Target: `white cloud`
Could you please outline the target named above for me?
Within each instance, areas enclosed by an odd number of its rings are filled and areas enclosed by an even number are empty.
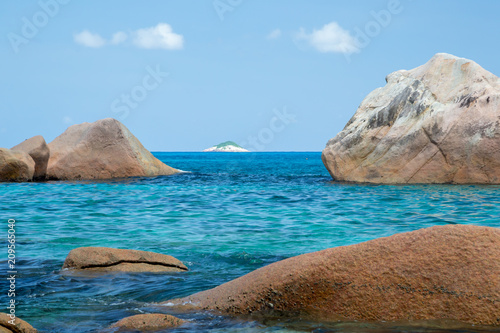
[[[115,45],[118,44],[123,43],[126,39],[127,41],[128,36],[127,34],[121,31],[114,33],[111,40],[111,43]]]
[[[134,34],[134,38],[133,42],[137,47],[149,49],[163,49],[174,50],[183,48],[184,39],[182,35],[177,34],[173,32],[172,28],[169,24],[161,23],[154,27],[142,29],[137,30]]]
[[[88,31],[89,30],[86,30],[74,35],[74,40],[79,44],[89,47],[97,48],[101,47],[106,44],[106,40],[102,38],[99,34],[94,34]]]
[[[324,53],[343,53],[348,54],[360,51],[358,46],[354,37],[352,37],[349,31],[345,30],[336,22],[332,22],[327,24],[320,29],[316,30],[309,34],[305,32],[302,27],[296,37],[297,39],[306,41],[317,50]]]
[[[267,35],[267,37],[265,38],[270,39],[276,39],[280,37],[282,33],[280,29],[276,29],[272,31]]]
[[[164,23],[160,23],[154,27],[139,29],[128,34],[122,31],[115,32],[109,42],[109,44],[116,45],[124,43],[130,36],[134,45],[140,48],[151,49],[162,49],[173,50],[182,49],[184,45],[184,38],[182,35],[174,33],[172,27],[168,24]],[[76,43],[89,47],[98,48],[108,44],[108,41],[98,34],[94,34],[86,30],[83,31],[73,36]]]
[[[63,117],[63,123],[68,124],[72,124],[74,123],[72,118],[68,116],[64,116],[66,117]]]

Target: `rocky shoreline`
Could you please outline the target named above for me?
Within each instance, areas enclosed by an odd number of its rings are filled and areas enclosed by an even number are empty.
[[[12,181],[16,182],[29,181],[58,180],[82,180],[107,179],[144,176],[149,177],[164,175],[171,175],[182,172],[166,165],[153,156],[125,126],[117,120],[111,118],[107,118],[91,123],[85,123],[71,126],[62,134],[47,145],[42,136],[33,137],[10,149],[0,148],[0,181]]]
[[[158,305],[182,314],[201,311],[209,311],[217,314],[260,320],[267,318],[296,318],[316,322],[354,321],[367,322],[446,322],[455,327],[478,325],[485,327],[500,327],[500,229],[496,228],[462,225],[446,225],[411,231],[354,245],[338,247],[292,257],[263,267],[218,287],[180,299],[170,300]],[[150,252],[121,249],[92,247],[74,249],[68,255],[60,273],[90,271],[95,273],[124,272],[182,273],[189,270],[182,262],[171,256]],[[153,313],[127,317],[112,325],[109,329],[138,330],[160,330],[183,325],[188,321],[166,314]],[[11,329],[5,332],[37,332],[27,323],[15,317],[14,325],[8,314],[0,314],[0,329]]]
[[[317,322],[346,321],[375,322],[412,322],[442,320],[467,325],[500,327],[500,228],[460,225],[444,225],[403,233],[354,245],[337,247],[293,257],[268,265],[217,287],[182,298],[166,301],[158,306],[179,311],[208,311],[217,314],[259,320],[272,317],[295,318]],[[500,79],[469,60],[445,54],[437,54],[426,64],[410,71],[398,71],[387,76],[387,85],[368,95],[342,132],[329,141],[322,154],[322,160],[334,180],[363,183],[404,184],[417,183],[458,184],[500,184]],[[114,119],[110,118],[72,126],[48,145],[42,136],[35,136],[10,149],[0,148],[0,181],[88,180],[171,175],[181,172],[166,165],[153,156],[124,125]],[[74,248],[68,255],[61,269],[61,274],[74,274],[115,272],[130,273],[182,273],[189,270],[180,260],[168,255],[136,250],[99,247]],[[124,318],[108,328],[113,331],[128,330],[161,330],[184,325],[187,321],[165,314],[153,313]],[[37,332],[27,322],[0,313],[0,332]],[[204,151],[245,151],[232,142],[227,142]]]

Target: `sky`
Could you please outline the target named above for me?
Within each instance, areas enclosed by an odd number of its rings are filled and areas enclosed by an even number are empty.
[[[42,135],[48,143],[71,125],[111,117],[120,120],[150,151],[199,151],[230,139],[253,151],[321,151],[327,142],[343,129],[365,96],[374,89],[385,85],[385,76],[397,70],[415,68],[425,63],[436,53],[443,52],[474,60],[492,73],[500,76],[500,19],[500,1],[491,0],[475,1],[378,0],[356,1],[312,0],[135,0],[47,0],[33,1],[5,0],[0,2],[0,82],[1,96],[0,147],[9,148],[32,136]]]

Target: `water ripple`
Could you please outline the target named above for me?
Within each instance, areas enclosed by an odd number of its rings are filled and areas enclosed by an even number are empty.
[[[499,227],[500,199],[498,186],[460,186],[414,185],[398,186],[341,184],[333,182],[322,164],[319,153],[206,154],[190,153],[157,153],[158,157],[168,164],[191,172],[168,177],[136,178],[102,181],[0,184],[0,209],[6,218],[16,218],[20,301],[17,313],[43,332],[93,332],[103,328],[125,316],[154,310],[151,304],[214,287],[265,265],[293,256],[332,247],[357,243],[376,238],[436,225],[453,224],[470,224]],[[153,251],[173,255],[186,263],[191,271],[181,274],[106,274],[92,277],[67,274],[60,269],[70,249],[82,246],[105,246]],[[305,323],[268,322],[264,324],[212,316],[200,313],[184,318],[192,321],[186,327],[172,331],[229,332],[455,332],[448,330],[346,324],[324,325]],[[6,288],[6,281],[0,281],[0,288]]]

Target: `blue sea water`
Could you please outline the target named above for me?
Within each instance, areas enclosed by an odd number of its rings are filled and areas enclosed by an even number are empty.
[[[16,286],[18,306],[15,313],[43,332],[97,332],[124,317],[141,313],[158,312],[171,313],[190,321],[186,326],[168,332],[481,332],[488,329],[451,330],[423,327],[404,327],[393,324],[341,323],[325,324],[283,321],[255,322],[227,318],[205,313],[190,314],[174,313],[168,308],[158,308],[154,303],[189,295],[221,284],[268,264],[296,255],[337,246],[353,244],[376,238],[436,225],[465,224],[500,227],[500,198],[498,186],[409,185],[403,186],[344,184],[333,182],[323,165],[320,152],[303,153],[154,153],[158,158],[169,165],[190,172],[167,177],[122,179],[109,181],[54,182],[36,183],[0,183],[0,209],[2,213],[4,237],[1,264],[7,271],[7,219],[16,219],[18,280]],[[152,251],[172,255],[185,263],[191,271],[184,273],[168,274],[124,273],[104,274],[92,277],[63,273],[61,267],[69,250],[83,246],[102,246]],[[8,284],[3,278],[0,284],[1,312],[6,312]]]

